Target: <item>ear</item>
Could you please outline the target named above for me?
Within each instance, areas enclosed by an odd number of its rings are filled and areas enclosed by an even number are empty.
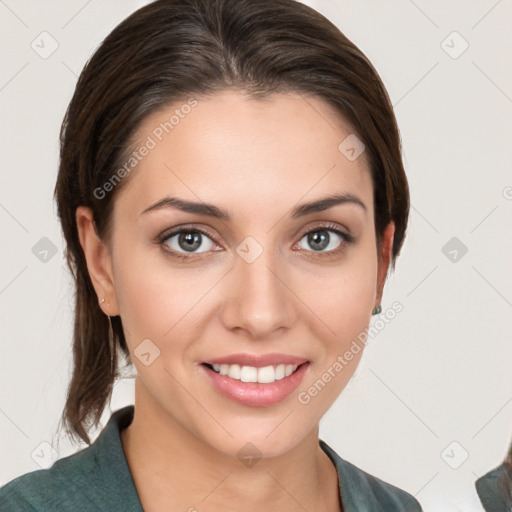
[[[113,277],[111,254],[107,245],[98,237],[91,209],[84,206],[79,206],[76,210],[76,220],[79,239],[85,257],[90,278],[98,297],[98,302],[105,298],[105,301],[99,305],[107,316],[118,316],[119,312]]]
[[[391,221],[386,228],[383,234],[380,253],[378,255],[377,289],[376,292],[376,301],[375,306],[381,304],[383,289],[386,277],[391,260],[393,244],[395,229],[395,225],[394,221]]]

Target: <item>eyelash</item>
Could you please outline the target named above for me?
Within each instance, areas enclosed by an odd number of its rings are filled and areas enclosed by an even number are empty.
[[[183,260],[199,259],[208,252],[195,254],[193,253],[187,254],[177,252],[169,248],[166,242],[174,236],[183,233],[199,233],[208,237],[215,242],[215,236],[206,229],[190,225],[186,225],[171,231],[166,231],[159,236],[156,241],[169,256]],[[341,237],[343,240],[337,248],[333,250],[324,252],[301,250],[300,252],[314,253],[310,256],[314,258],[319,257],[323,258],[331,256],[336,256],[342,253],[346,250],[346,246],[354,243],[354,236],[344,232],[339,229],[336,224],[327,223],[315,227],[301,234],[298,240],[299,242],[306,235],[319,231],[330,231]]]

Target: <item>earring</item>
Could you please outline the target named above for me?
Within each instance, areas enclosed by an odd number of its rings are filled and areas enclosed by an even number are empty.
[[[108,339],[109,347],[111,362],[111,370],[112,374],[114,376],[117,363],[116,350],[116,343],[114,337],[111,316],[107,315],[109,322],[109,328]],[[99,302],[100,306],[101,305],[106,302],[104,297]],[[109,306],[109,303],[106,304]]]
[[[382,308],[380,304],[377,306],[376,306],[372,312],[372,315],[376,315],[381,313],[382,312]]]
[[[99,302],[100,306],[101,305],[105,303],[105,298],[102,298]],[[110,305],[107,301],[107,306],[108,306]]]
[[[108,314],[107,316],[109,321],[109,335],[108,333],[109,341],[108,339],[110,349],[111,365],[111,369],[112,375],[115,375],[116,365],[117,365],[116,346],[116,342],[114,338],[112,323],[111,318]]]

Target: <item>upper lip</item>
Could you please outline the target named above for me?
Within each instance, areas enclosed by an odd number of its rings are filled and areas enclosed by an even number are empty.
[[[229,364],[227,365],[237,364],[241,366],[263,367],[268,366],[276,366],[282,364],[290,364],[298,366],[309,361],[307,359],[302,357],[279,353],[257,354],[240,353],[238,354],[232,354],[205,361],[208,364]]]

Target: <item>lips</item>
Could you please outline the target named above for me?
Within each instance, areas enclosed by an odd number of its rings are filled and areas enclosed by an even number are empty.
[[[213,387],[225,397],[242,404],[255,407],[262,407],[275,404],[285,399],[298,387],[309,367],[309,361],[305,358],[284,354],[268,354],[262,355],[240,354],[235,354],[227,356],[209,360],[201,365]]]
[[[211,365],[207,364],[207,366],[217,373],[228,376],[231,378],[245,382],[249,382],[270,383],[276,380],[280,380],[290,375],[297,369],[297,365],[287,364],[281,364],[274,366],[270,365],[265,367],[241,366],[237,364],[230,365],[226,364],[215,364]]]
[[[288,354],[274,353],[264,354],[260,355],[254,354],[241,353],[239,354],[233,354],[213,359],[209,359],[204,362],[211,365],[216,364],[223,364],[232,365],[237,364],[241,366],[250,366],[258,368],[268,366],[276,366],[282,364],[288,364],[298,366],[309,361],[305,358]]]

